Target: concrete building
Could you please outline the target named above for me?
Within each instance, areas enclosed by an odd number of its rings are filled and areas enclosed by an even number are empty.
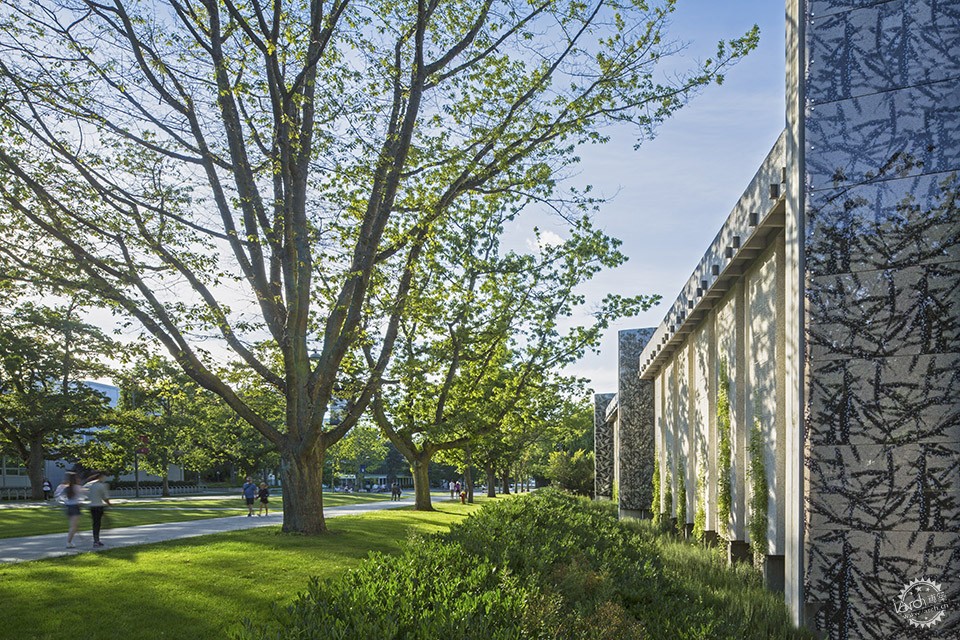
[[[794,620],[830,638],[960,638],[960,203],[957,172],[960,167],[960,1],[789,0],[786,6],[786,127],[661,322],[646,340],[636,368],[641,399],[625,399],[622,380],[616,405],[652,403],[654,414],[630,425],[597,396],[597,494],[604,497],[611,470],[656,468],[661,491],[647,506],[675,518],[682,499],[689,530],[699,510],[708,539],[724,539],[735,558],[749,545],[759,556],[769,587],[783,591]],[[610,428],[652,437],[654,446],[606,447]]]

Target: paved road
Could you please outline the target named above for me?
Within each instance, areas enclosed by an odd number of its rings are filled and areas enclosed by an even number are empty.
[[[92,537],[89,531],[80,533],[74,539],[76,549],[65,549],[66,533],[4,539],[0,540],[0,563],[11,563],[58,557],[114,548],[153,543],[162,541],[265,526],[275,526],[281,524],[282,516],[278,514],[265,517],[236,516],[197,520],[186,522],[154,524],[119,528],[103,529],[100,540],[107,546],[97,549],[92,548]],[[414,501],[411,497],[397,501],[381,501],[363,504],[326,507],[323,512],[327,518],[348,515],[356,515],[368,512],[413,505]]]

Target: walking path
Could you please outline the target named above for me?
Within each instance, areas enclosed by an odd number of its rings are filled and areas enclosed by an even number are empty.
[[[92,547],[92,535],[88,532],[77,533],[74,540],[77,548],[65,549],[66,533],[62,533],[6,539],[0,540],[0,563],[12,563],[71,555],[114,548],[153,543],[169,540],[267,526],[276,526],[282,524],[282,514],[263,517],[236,516],[170,523],[166,523],[107,529],[102,530],[101,539],[107,546],[96,549]],[[348,515],[357,515],[373,511],[414,505],[411,497],[397,501],[382,501],[324,508],[324,514],[326,518]]]

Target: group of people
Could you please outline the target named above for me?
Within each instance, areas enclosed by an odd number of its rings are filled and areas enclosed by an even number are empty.
[[[259,487],[253,481],[252,477],[247,476],[245,482],[242,487],[242,492],[245,499],[248,510],[247,518],[253,516],[255,500],[259,498],[259,508],[258,517],[265,515],[269,516],[269,497],[270,493],[269,488],[266,482],[261,482]]]
[[[53,494],[54,498],[59,502],[64,505],[69,524],[66,547],[71,549],[76,547],[74,540],[78,529],[81,512],[81,506],[85,501],[92,517],[93,533],[93,547],[101,547],[105,545],[99,540],[105,508],[110,505],[108,484],[104,480],[104,474],[99,471],[93,471],[87,477],[85,483],[81,484],[76,472],[67,472],[62,483],[57,487]],[[48,494],[50,483],[45,480],[44,485],[45,496]]]
[[[448,484],[448,488],[450,492],[450,497],[455,498],[460,497],[461,503],[465,504],[467,496],[466,487],[459,481],[450,480]]]

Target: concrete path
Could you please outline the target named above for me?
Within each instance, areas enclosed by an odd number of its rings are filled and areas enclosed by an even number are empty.
[[[0,563],[13,563],[48,558],[52,558],[129,546],[147,544],[169,540],[267,526],[279,526],[282,522],[282,514],[271,515],[264,517],[236,516],[196,520],[186,522],[166,523],[107,529],[101,531],[101,540],[106,546],[96,549],[92,547],[92,536],[89,531],[78,533],[73,540],[77,548],[65,549],[66,533],[60,533],[36,536],[0,539]],[[324,508],[326,518],[348,515],[357,515],[369,512],[413,505],[414,501],[412,497],[397,501],[384,501]]]

